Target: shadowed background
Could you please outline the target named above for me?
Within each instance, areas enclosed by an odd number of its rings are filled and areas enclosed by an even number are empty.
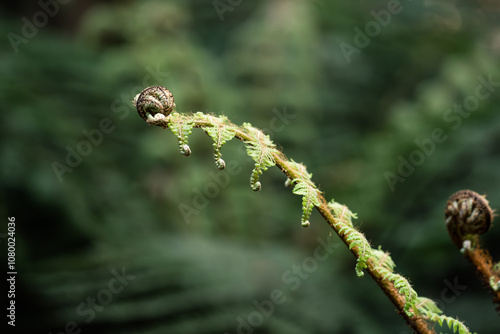
[[[221,174],[215,167],[210,139],[196,128],[190,138],[191,157],[180,156],[175,136],[165,129],[148,127],[130,103],[145,86],[162,85],[173,91],[178,112],[199,111],[225,115],[236,124],[249,123],[268,132],[288,157],[305,164],[326,197],[347,205],[360,218],[355,222],[374,245],[392,253],[397,272],[409,278],[419,294],[436,300],[447,315],[460,318],[473,332],[498,333],[500,325],[489,296],[449,239],[443,222],[445,201],[455,191],[468,188],[487,195],[493,208],[499,207],[500,105],[500,6],[490,1],[401,1],[398,8],[393,1],[179,1],[156,1],[18,2],[1,5],[0,24],[4,37],[1,50],[0,168],[2,225],[0,236],[3,263],[7,263],[6,236],[7,217],[16,217],[16,328],[21,333],[255,333],[411,333],[390,302],[369,277],[358,279],[354,271],[355,259],[350,254],[315,211],[308,229],[300,227],[301,199],[283,186],[285,178],[275,167],[263,174],[261,192],[250,191],[249,178],[253,164],[244,153],[243,144],[234,140],[222,148],[223,159],[237,167],[232,174]],[[498,260],[498,227],[494,227],[483,239]],[[327,242],[323,258],[318,260],[316,249]],[[269,302],[275,290],[281,291],[279,303]]]

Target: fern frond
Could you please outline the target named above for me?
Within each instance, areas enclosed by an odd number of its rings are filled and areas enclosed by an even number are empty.
[[[168,109],[165,113],[155,112],[156,104],[152,105],[149,95],[140,93],[144,100],[142,104],[135,102],[139,114],[148,124],[170,129],[178,139],[181,154],[189,155],[188,137],[194,127],[201,127],[213,139],[215,152],[214,156],[219,169],[224,165],[220,152],[221,147],[228,141],[235,137],[244,142],[248,155],[256,162],[251,177],[251,188],[258,191],[261,187],[259,176],[270,167],[277,165],[288,177],[286,185],[293,186],[293,193],[302,196],[302,224],[307,227],[313,206],[317,207],[320,213],[357,258],[356,269],[357,276],[363,276],[364,269],[371,274],[398,309],[411,328],[420,333],[427,333],[428,325],[431,321],[441,324],[445,323],[455,332],[462,334],[470,334],[467,328],[458,320],[437,314],[441,312],[433,302],[419,297],[407,279],[393,272],[395,265],[389,254],[379,249],[372,249],[366,237],[353,226],[352,219],[357,217],[347,207],[333,201],[327,204],[320,191],[312,181],[312,174],[308,173],[305,166],[292,160],[288,160],[276,147],[269,137],[246,122],[240,128],[228,121],[226,117],[218,117],[201,113],[181,115]],[[145,89],[146,93],[152,89]]]

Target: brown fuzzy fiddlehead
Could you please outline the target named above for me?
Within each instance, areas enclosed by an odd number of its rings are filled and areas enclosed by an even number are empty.
[[[477,243],[478,235],[485,233],[489,230],[493,219],[493,212],[488,203],[485,197],[471,190],[462,190],[453,194],[448,200],[445,210],[445,222],[452,241],[460,248],[467,247],[467,242]]]
[[[175,107],[175,104],[173,94],[166,88],[159,86],[153,86],[145,89],[134,99],[134,103],[141,118],[146,121],[162,119],[170,115]]]

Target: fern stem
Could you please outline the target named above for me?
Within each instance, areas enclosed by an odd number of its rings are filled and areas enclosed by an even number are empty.
[[[343,206],[342,214],[336,216],[324,197],[311,180],[304,166],[286,158],[284,154],[266,141],[265,135],[259,130],[252,127],[249,123],[239,127],[231,123],[224,117],[217,117],[200,113],[189,115],[184,115],[173,112],[168,118],[158,117],[148,117],[147,122],[152,125],[175,128],[175,124],[184,124],[188,123],[190,127],[207,129],[213,127],[225,128],[235,132],[233,136],[251,147],[264,147],[267,153],[271,154],[273,162],[292,182],[301,182],[313,192],[314,198],[314,205],[324,219],[341,239],[358,261],[356,268],[358,276],[362,276],[363,270],[367,271],[393,304],[409,326],[418,334],[437,334],[433,326],[438,320],[441,324],[443,319],[455,326],[461,326],[460,333],[469,333],[466,327],[455,319],[441,315],[429,309],[420,309],[420,301],[425,301],[425,305],[433,302],[424,298],[419,298],[406,279],[392,272],[394,265],[391,258],[385,267],[380,263],[386,261],[388,255],[379,250],[369,249],[372,256],[367,256],[369,244],[365,237],[360,232],[353,228],[350,219],[344,219],[344,212],[348,212],[347,207]],[[255,168],[271,166],[269,163],[266,165],[258,161]],[[374,256],[375,252],[382,254],[378,259]],[[296,194],[302,194],[298,190]],[[261,170],[257,169],[259,175]]]
[[[496,310],[500,315],[500,290],[498,286],[500,279],[500,274],[498,269],[495,269],[495,265],[489,252],[487,249],[483,249],[479,244],[473,249],[465,250],[464,255],[473,265],[477,274],[483,283],[484,286],[489,288],[488,289],[493,298],[493,302],[497,305]]]

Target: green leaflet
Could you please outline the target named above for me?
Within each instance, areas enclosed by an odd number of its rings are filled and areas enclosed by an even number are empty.
[[[345,205],[338,204],[333,200],[328,203],[328,207],[332,210],[335,217],[337,227],[340,223],[339,233],[342,233],[346,235],[346,240],[349,241],[349,249],[356,247],[359,251],[359,256],[356,265],[355,270],[358,277],[365,276],[363,271],[367,266],[367,261],[373,256],[371,247],[365,236],[354,228],[352,222],[352,218],[357,218],[356,214],[352,213]]]
[[[170,114],[173,116],[168,124],[169,129],[171,130],[173,134],[177,137],[179,146],[179,152],[187,157],[191,154],[191,150],[188,144],[188,137],[191,133],[194,126],[193,119],[192,121],[189,117],[185,117],[178,114]]]
[[[333,200],[332,201],[328,203],[328,207],[332,209],[335,216],[339,220],[348,225],[352,227],[352,219],[357,219],[357,215],[356,214],[351,212],[346,206],[338,203]]]
[[[217,118],[217,122],[213,122],[213,126],[205,127],[201,128],[213,139],[214,143],[214,157],[217,168],[221,170],[225,168],[225,161],[221,157],[222,155],[220,151],[222,146],[227,142],[234,138],[236,132],[236,128],[229,125],[229,122],[225,116],[220,116],[222,117]]]
[[[378,249],[372,249],[371,251],[371,255],[375,258],[376,268],[378,270],[388,270],[389,272],[393,272],[395,265],[395,264],[388,252],[383,252],[380,245]]]
[[[437,318],[437,322],[442,326],[445,321],[448,328],[453,329],[453,333],[455,333],[458,331],[459,334],[470,334],[469,330],[464,324],[457,320],[448,316],[440,315]],[[435,321],[436,321],[436,319],[435,319],[430,318]]]
[[[442,311],[435,303],[435,302],[429,299],[424,297],[420,297],[417,304],[419,311],[427,317],[432,321],[437,322],[441,327],[445,321],[448,328],[452,329],[454,334],[458,331],[459,334],[471,334],[469,330],[463,323],[456,319],[443,315],[441,315]]]
[[[368,242],[363,234],[353,228],[349,228],[348,232],[349,234],[346,239],[346,240],[350,241],[349,250],[356,246],[359,250],[359,257],[358,257],[355,269],[357,276],[360,277],[365,276],[363,271],[367,266],[367,262],[369,258],[370,254],[371,248]]]
[[[441,314],[442,310],[435,304],[435,302],[428,298],[424,297],[419,297],[418,300],[418,308],[422,313],[426,313],[428,312],[437,314]]]
[[[261,174],[270,167],[275,166],[274,154],[279,154],[274,144],[268,136],[258,129],[255,128],[248,123],[243,123],[243,127],[247,130],[249,136],[253,139],[249,141],[244,141],[247,151],[247,153],[256,163],[251,175],[250,182],[252,190],[257,191],[261,190],[261,184],[259,181],[260,174]]]
[[[394,274],[389,272],[387,272],[383,279],[393,282],[395,288],[398,288],[399,293],[405,297],[405,305],[404,310],[409,317],[415,315],[410,310],[411,308],[418,309],[414,306],[418,303],[418,295],[406,278],[398,274]]]
[[[312,210],[315,206],[320,206],[319,195],[319,191],[311,180],[312,174],[308,173],[304,165],[291,160],[291,165],[297,172],[302,177],[291,180],[291,184],[295,186],[292,191],[294,194],[303,196],[302,201],[302,211],[301,224],[305,227],[309,226],[309,220]]]

